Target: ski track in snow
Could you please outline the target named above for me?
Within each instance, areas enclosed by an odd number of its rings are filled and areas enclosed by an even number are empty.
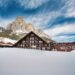
[[[50,51],[46,51],[36,50],[32,49],[34,50],[29,49],[25,49],[11,48],[0,48],[0,75],[75,75],[75,51],[69,52],[64,52]]]

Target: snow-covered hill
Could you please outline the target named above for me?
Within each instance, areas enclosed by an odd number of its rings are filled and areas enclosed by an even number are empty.
[[[49,51],[44,51],[36,50],[26,49],[10,48],[0,48],[0,75],[75,75],[75,51],[69,52],[65,52]]]

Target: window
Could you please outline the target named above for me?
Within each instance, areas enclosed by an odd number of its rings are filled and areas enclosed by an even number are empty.
[[[24,44],[25,42],[26,41],[21,42]]]
[[[30,39],[30,43],[34,43],[34,39],[33,41],[31,40]]]
[[[34,36],[34,34],[31,34],[31,36]]]
[[[36,48],[36,45],[33,45],[30,47],[35,48]]]
[[[47,49],[50,49],[50,47],[47,47]]]
[[[37,39],[36,41],[35,39],[35,43],[38,43]]]
[[[20,46],[20,44],[17,45]]]
[[[64,46],[60,47],[60,49],[67,49],[65,48],[67,47]]]
[[[25,47],[24,43],[22,46]]]
[[[30,40],[34,40],[34,37],[30,37]]]
[[[28,43],[27,39],[26,42],[27,43]]]
[[[72,46],[72,49],[75,49],[75,46]]]
[[[45,47],[42,47],[42,50],[45,50]]]
[[[36,40],[38,41],[38,38],[36,36],[35,39]]]
[[[47,44],[44,45],[47,46]]]
[[[51,44],[52,45],[48,44],[49,48],[50,46],[54,46]]]
[[[29,37],[25,38],[28,39],[29,39]]]
[[[22,47],[23,47],[22,43],[21,46]]]
[[[39,41],[39,43],[42,43],[42,41]]]
[[[71,46],[68,46],[68,48],[71,48]]]

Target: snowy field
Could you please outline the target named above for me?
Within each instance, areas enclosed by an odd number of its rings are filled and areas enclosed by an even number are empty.
[[[25,49],[9,48],[0,48],[0,75],[75,75],[75,51],[69,52],[60,52],[54,51],[56,52],[52,51],[48,51],[32,50]]]

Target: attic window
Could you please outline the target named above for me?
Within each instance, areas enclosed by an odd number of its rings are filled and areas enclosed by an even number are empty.
[[[37,36],[36,38],[35,36],[35,40],[38,40]]]
[[[30,40],[34,40],[34,37],[30,37]]]
[[[31,36],[34,36],[34,34],[31,34]]]

